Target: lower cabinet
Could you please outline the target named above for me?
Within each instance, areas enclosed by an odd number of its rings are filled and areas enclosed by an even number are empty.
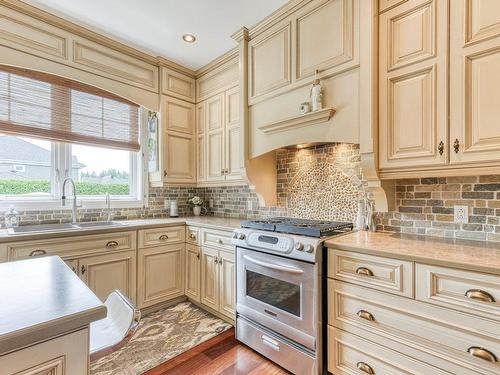
[[[118,289],[133,301],[135,301],[136,281],[136,250],[116,253],[92,256],[78,259],[78,266],[80,276],[93,292],[104,302],[107,297],[114,289]]]
[[[200,286],[201,288],[200,279],[201,270],[200,255],[201,251],[199,246],[188,244],[186,244],[185,269],[185,295],[195,301],[200,303]]]
[[[224,250],[220,250],[209,247],[201,247],[201,303],[234,320],[235,310],[235,257],[233,252]]]
[[[89,346],[89,332],[87,328],[82,330],[52,339],[8,354],[0,357],[0,374],[5,375],[87,375],[89,370],[88,368]]]
[[[138,250],[138,304],[139,308],[148,307],[184,295],[184,265],[185,243],[173,244]]]

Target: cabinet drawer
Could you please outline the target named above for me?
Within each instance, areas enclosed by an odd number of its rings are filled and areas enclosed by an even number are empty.
[[[141,230],[138,233],[138,244],[139,248],[145,248],[165,245],[165,244],[185,242],[185,226],[174,226],[172,227],[155,228],[151,229]]]
[[[226,231],[210,229],[202,229],[202,233],[201,244],[203,246],[208,246],[220,248],[224,248],[229,250],[233,250],[233,246],[231,242],[232,235],[232,231]]]
[[[480,316],[500,322],[500,276],[490,275],[444,267],[421,264],[416,263],[416,299],[433,304],[453,309]]]
[[[335,375],[370,373],[388,375],[415,374],[427,375],[432,374],[450,374],[434,367],[399,353],[363,339],[347,332],[328,326],[328,370]]]
[[[121,232],[59,238],[40,240],[18,242],[7,244],[8,260],[24,259],[32,256],[45,255],[57,255],[63,258],[69,258],[81,255],[85,255],[113,251],[136,250],[136,232],[132,231],[128,232]]]
[[[413,300],[334,280],[328,280],[328,324],[364,337],[372,341],[385,340],[391,345],[399,345],[405,348],[403,353],[430,364],[429,356],[435,360],[446,360],[440,368],[457,374],[456,370],[451,369],[452,364],[473,370],[472,373],[488,375],[500,374],[500,364],[473,357],[468,353],[474,347],[486,349],[497,358],[500,358],[500,325],[494,322]],[[464,374],[471,373],[464,370],[458,373]],[[386,346],[383,342],[378,343]]]
[[[200,245],[201,243],[200,232],[200,228],[191,226],[186,226],[186,243],[188,243],[196,245]]]
[[[328,277],[369,287],[375,289],[411,298],[413,297],[413,266],[412,262],[363,254],[332,249],[329,249],[328,266]]]

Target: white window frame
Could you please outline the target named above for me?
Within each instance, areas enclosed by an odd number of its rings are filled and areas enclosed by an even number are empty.
[[[29,211],[44,210],[65,210],[72,209],[67,205],[62,207],[61,196],[62,184],[65,178],[69,176],[72,165],[71,145],[62,143],[52,142],[51,153],[51,171],[50,175],[51,187],[51,193],[43,196],[25,195],[21,196],[9,195],[0,196],[0,210],[4,211],[13,205],[17,210]],[[131,153],[130,168],[130,175],[132,180],[130,186],[130,195],[126,196],[111,196],[111,208],[137,208],[144,207],[147,203],[147,194],[145,189],[146,179],[143,166],[143,152]],[[78,196],[77,190],[77,200],[78,204],[82,204],[82,209],[106,208],[105,196]]]

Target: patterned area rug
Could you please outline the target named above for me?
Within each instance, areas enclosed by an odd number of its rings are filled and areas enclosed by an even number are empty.
[[[101,358],[91,364],[91,375],[139,375],[152,368],[223,332],[232,327],[222,320],[201,309],[189,302],[183,302],[174,306],[149,314],[142,319],[137,331],[129,343],[119,350],[107,356]]]

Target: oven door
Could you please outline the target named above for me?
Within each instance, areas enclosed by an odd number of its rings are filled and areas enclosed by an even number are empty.
[[[305,262],[267,254],[252,250],[237,247],[237,312],[242,315],[288,338],[313,350],[316,350],[317,310],[319,306],[317,302],[317,271],[315,265]]]

